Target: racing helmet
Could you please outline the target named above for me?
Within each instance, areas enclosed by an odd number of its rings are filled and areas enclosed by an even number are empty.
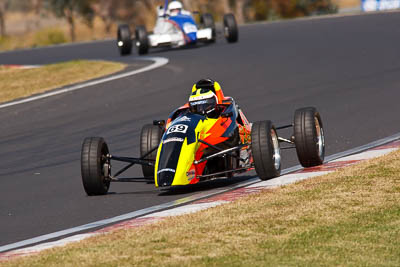
[[[183,6],[181,2],[177,1],[173,1],[169,3],[168,8],[168,12],[170,15],[179,14],[183,8]]]
[[[190,95],[189,99],[189,103],[190,111],[193,113],[204,115],[207,115],[216,109],[217,105],[217,97],[214,92],[213,92],[209,89],[205,88],[202,88],[198,89]]]
[[[222,103],[224,99],[225,98],[221,87],[219,83],[211,79],[202,79],[197,82],[197,83],[193,85],[192,89],[192,93],[196,92],[199,89],[206,89],[210,90],[216,95],[217,99],[217,104],[222,104]]]

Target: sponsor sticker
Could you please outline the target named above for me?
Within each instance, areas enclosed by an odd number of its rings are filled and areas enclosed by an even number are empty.
[[[191,105],[195,105],[206,104],[209,102],[206,100],[200,100],[198,101],[191,101]]]
[[[186,34],[193,33],[193,32],[197,32],[197,28],[196,25],[195,25],[192,23],[186,23],[183,25],[183,29]]]
[[[373,11],[387,10],[400,8],[400,0],[361,0],[361,4],[362,10],[366,12]]]
[[[186,116],[182,116],[184,117],[181,117],[175,120],[174,122],[190,122],[191,120],[192,119]]]
[[[213,98],[212,97],[215,95],[211,94],[205,94],[207,95],[191,96],[189,101],[191,102],[193,101],[197,101],[207,99]]]
[[[188,126],[183,124],[177,124],[179,125],[174,125],[169,127],[166,134],[169,135],[167,134],[176,133],[186,133],[188,128]]]
[[[165,168],[166,169],[162,169],[157,172],[158,174],[164,172],[171,172],[175,173],[175,169]]]
[[[183,138],[171,137],[173,138],[169,138],[165,140],[163,140],[163,144],[165,144],[171,142],[183,142],[184,140]]]
[[[188,181],[190,181],[194,179],[195,177],[195,170],[193,169],[191,170],[189,170],[186,174],[188,178]]]

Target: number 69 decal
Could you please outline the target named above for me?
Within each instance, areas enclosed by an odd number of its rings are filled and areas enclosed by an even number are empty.
[[[186,133],[186,132],[188,128],[188,126],[187,125],[179,124],[178,125],[174,125],[168,128],[167,133],[167,135],[171,133]]]

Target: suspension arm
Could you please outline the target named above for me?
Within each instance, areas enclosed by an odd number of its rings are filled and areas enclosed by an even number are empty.
[[[158,146],[157,146],[138,159],[136,158],[116,157],[117,156],[107,155],[107,156],[109,160],[113,159],[114,160],[126,162],[127,162],[131,163],[129,164],[120,170],[113,176],[109,177],[112,179],[114,179],[121,174],[133,166],[133,165],[138,164],[150,166],[154,166],[154,163],[151,163],[150,160],[144,160],[144,158],[151,154],[153,152],[157,149],[158,149]]]
[[[288,128],[293,127],[293,124],[287,124],[289,125],[285,125],[274,128],[277,130],[285,129]]]
[[[283,137],[278,137],[279,142],[283,142],[287,143],[294,144],[294,142],[288,139],[282,138]]]
[[[216,153],[200,159],[201,160],[195,161],[194,160],[194,164],[198,164],[208,160],[215,157],[227,154],[231,154],[233,152],[241,149],[246,146],[248,146],[248,144],[242,144],[242,145],[224,150],[221,149],[216,147],[215,148],[220,151]],[[199,141],[208,145],[209,144],[204,141],[199,139]],[[231,155],[233,156],[243,161],[244,160],[235,155]],[[211,144],[210,146],[214,148],[213,144],[212,146]]]
[[[154,163],[151,163],[150,160],[145,160],[136,158],[126,157],[122,157],[114,156],[110,155],[109,159],[118,161],[130,163],[143,165],[150,166],[154,166]]]
[[[247,171],[247,170],[252,167],[250,165],[249,167],[245,167],[232,170],[224,171],[211,174],[204,175],[198,176],[199,179],[203,179],[208,178],[219,175],[233,173],[238,173]]]

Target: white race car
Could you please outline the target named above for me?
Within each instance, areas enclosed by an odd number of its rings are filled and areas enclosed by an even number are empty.
[[[198,42],[212,43],[216,41],[216,29],[213,17],[210,13],[200,14],[200,26],[196,24],[191,12],[184,10],[182,4],[178,1],[169,2],[166,0],[165,6],[159,6],[157,9],[158,16],[155,27],[152,33],[148,33],[144,25],[136,26],[134,41],[139,54],[147,54],[150,47],[151,48],[167,46],[170,47],[179,47],[196,44]],[[133,42],[128,24],[123,24],[118,26],[117,44],[121,55],[127,55],[131,54]],[[238,29],[234,14],[225,14],[223,21],[225,38],[228,42],[233,43],[238,41]],[[199,14],[198,11],[193,13]]]

